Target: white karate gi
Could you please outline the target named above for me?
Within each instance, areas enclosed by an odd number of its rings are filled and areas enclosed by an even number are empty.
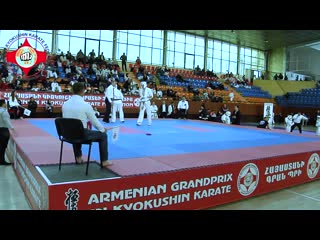
[[[144,117],[145,110],[147,114],[148,125],[150,126],[152,122],[151,107],[150,108],[151,104],[150,101],[153,97],[153,90],[147,87],[147,83],[145,82],[141,82],[141,88],[139,89],[140,101],[140,110],[137,122],[138,127],[139,126],[142,124]]]

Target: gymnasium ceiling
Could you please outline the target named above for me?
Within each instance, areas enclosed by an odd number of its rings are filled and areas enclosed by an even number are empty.
[[[239,44],[246,47],[254,48],[264,50],[268,50],[281,47],[295,46],[297,45],[313,43],[313,42],[320,41],[320,30],[175,30],[195,34],[201,36],[207,36],[211,38],[230,42],[234,44]]]

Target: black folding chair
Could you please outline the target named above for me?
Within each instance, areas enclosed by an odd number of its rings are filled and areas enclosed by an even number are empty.
[[[66,118],[59,117],[55,118],[55,124],[58,135],[61,142],[60,152],[59,169],[60,172],[61,168],[62,159],[63,143],[67,142],[71,144],[87,144],[89,145],[89,149],[86,168],[86,175],[88,175],[88,171],[92,144],[94,141],[93,139],[89,139],[85,137],[84,132],[84,128],[82,123],[81,120],[72,118]]]

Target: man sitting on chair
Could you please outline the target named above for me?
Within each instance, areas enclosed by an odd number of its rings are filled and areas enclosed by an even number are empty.
[[[74,95],[62,105],[62,118],[75,118],[81,120],[85,129],[85,135],[89,137],[95,137],[99,144],[99,148],[100,158],[103,167],[106,167],[112,165],[112,162],[108,160],[108,151],[107,132],[108,128],[105,128],[100,122],[95,115],[95,113],[91,105],[84,101],[83,97],[85,93],[85,85],[81,82],[75,82],[72,87]],[[77,163],[83,163],[82,155],[81,144],[73,144],[73,149],[74,153]],[[91,130],[86,127],[89,120],[97,130]]]

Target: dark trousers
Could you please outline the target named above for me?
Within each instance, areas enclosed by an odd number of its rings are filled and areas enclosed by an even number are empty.
[[[301,128],[302,124],[303,123],[294,123],[291,127],[291,133],[297,125],[298,128],[300,133],[302,133],[302,126]]]
[[[10,137],[10,133],[8,129],[9,128],[0,128],[0,162],[4,162],[5,160],[5,153],[8,143]]]
[[[24,109],[19,106],[13,106],[15,107],[11,107],[9,108],[13,111],[13,115],[12,118],[14,119],[18,119],[23,116]]]
[[[122,71],[124,71],[124,69],[127,73],[127,67],[126,62],[122,62]]]
[[[187,110],[185,109],[179,109],[179,118],[186,118],[187,112]]]
[[[162,118],[166,118],[167,117],[167,113],[165,112],[161,112],[159,117]]]
[[[100,161],[102,162],[106,160],[108,160],[108,143],[107,136],[106,132],[102,132],[94,130],[85,129],[85,136],[91,139],[94,139],[94,142],[98,142],[99,143],[99,147]],[[82,144],[73,144],[73,149],[75,158],[76,157],[81,157],[82,155]]]
[[[106,110],[105,113],[103,120],[103,121],[108,122],[109,122],[109,119],[111,111],[111,103],[109,102],[107,96],[105,99]]]

